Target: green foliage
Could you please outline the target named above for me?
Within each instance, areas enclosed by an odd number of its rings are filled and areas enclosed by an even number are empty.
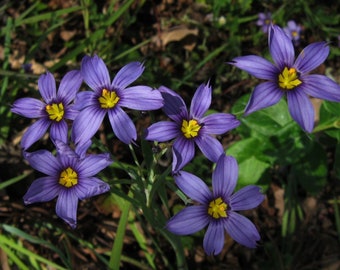
[[[300,198],[306,195],[318,196],[330,182],[340,180],[340,103],[322,102],[318,123],[313,134],[305,134],[291,118],[284,98],[275,106],[241,117],[249,98],[249,92],[257,82],[244,73],[230,67],[225,63],[237,56],[249,54],[267,55],[267,35],[261,32],[256,25],[257,13],[271,11],[275,23],[284,27],[289,19],[293,19],[304,26],[303,45],[313,41],[327,40],[332,46],[328,64],[338,61],[340,50],[337,46],[340,15],[335,12],[340,7],[339,3],[296,0],[276,1],[228,0],[219,1],[201,0],[192,1],[196,4],[179,10],[170,4],[162,10],[150,1],[77,1],[74,6],[53,8],[44,1],[6,1],[0,9],[3,24],[0,31],[2,53],[0,67],[0,150],[9,145],[14,145],[14,138],[29,122],[17,124],[19,118],[10,112],[10,106],[18,97],[37,96],[36,85],[39,73],[28,73],[21,68],[12,66],[14,59],[24,57],[23,63],[35,61],[55,74],[58,78],[67,70],[79,67],[79,62],[84,54],[97,54],[104,59],[112,74],[123,64],[136,60],[145,62],[146,69],[141,80],[153,87],[165,85],[184,94],[186,99],[190,100],[193,89],[204,81],[210,81],[214,88],[213,109],[217,111],[229,111],[240,117],[241,124],[234,133],[235,138],[226,149],[226,154],[236,157],[239,167],[238,189],[251,184],[260,185],[265,193],[273,182],[285,189],[285,204],[280,235],[284,246],[291,241],[304,217]],[[108,249],[99,242],[93,243],[77,232],[36,219],[30,226],[37,228],[33,233],[20,223],[6,224],[0,219],[0,249],[7,255],[11,268],[30,269],[70,269],[75,267],[71,257],[73,246],[89,250],[99,264],[111,269],[117,269],[131,265],[140,269],[157,269],[159,264],[165,269],[188,269],[188,253],[195,256],[195,245],[201,245],[203,233],[181,238],[169,233],[164,227],[167,219],[178,211],[178,206],[193,203],[176,187],[170,174],[171,164],[165,167],[161,160],[168,157],[170,145],[154,145],[141,139],[136,147],[130,145],[129,154],[134,163],[116,159],[110,168],[101,175],[111,186],[111,191],[99,206],[108,211],[113,206],[118,208],[121,212],[111,250],[100,254],[97,249]],[[282,269],[291,264],[294,256],[292,249],[280,250],[281,245],[273,241],[264,243],[264,248],[268,255],[257,268]],[[185,25],[198,30],[198,34],[161,46],[156,41],[168,30],[179,25]],[[209,184],[213,165],[199,154],[185,169],[198,175]],[[15,175],[1,180],[0,191],[18,184],[27,184],[33,176],[32,172],[20,171]],[[124,248],[127,229],[137,248],[143,255],[141,260],[132,257]],[[339,201],[338,194],[334,194],[333,204],[338,235],[340,235]],[[102,145],[100,141],[95,139],[92,151],[110,152],[111,148]],[[60,31],[75,31],[74,38],[60,39]],[[44,230],[57,239],[58,243],[44,239]],[[48,257],[34,251],[46,248],[54,257]],[[193,39],[193,46],[188,50],[184,45],[186,38]],[[108,142],[113,139],[113,134],[106,134]],[[18,10],[15,16],[8,12]],[[170,244],[173,254],[168,254]]]

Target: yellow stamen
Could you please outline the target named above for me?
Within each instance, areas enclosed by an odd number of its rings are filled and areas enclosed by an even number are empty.
[[[198,133],[201,128],[201,127],[196,120],[193,119],[188,121],[187,120],[183,120],[181,130],[184,136],[189,139],[198,136]]]
[[[62,171],[59,178],[59,184],[65,187],[69,188],[73,186],[77,185],[78,181],[78,175],[72,168],[68,167],[68,168]]]
[[[58,122],[62,120],[64,115],[64,107],[62,103],[54,103],[46,105],[45,109],[48,114],[48,115],[50,119]]]
[[[118,102],[120,99],[117,95],[115,91],[110,91],[106,89],[103,89],[102,91],[102,95],[98,98],[101,108],[106,109],[110,109],[114,107]]]
[[[282,73],[279,74],[278,82],[280,87],[283,89],[290,90],[294,88],[302,83],[303,82],[299,80],[297,72],[295,68],[291,68],[289,69],[286,67],[285,67]]]
[[[223,218],[227,217],[227,211],[228,205],[223,201],[221,197],[218,197],[218,198],[214,200],[209,203],[208,214],[214,218],[216,219],[220,218],[224,217]]]

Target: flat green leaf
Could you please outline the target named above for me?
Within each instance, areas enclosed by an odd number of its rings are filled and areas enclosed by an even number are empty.
[[[290,125],[293,120],[290,115],[288,109],[285,99],[281,99],[276,105],[257,111],[247,116],[241,118],[242,123],[249,128],[251,133],[257,133],[263,136],[272,136],[277,134],[281,132],[281,130]],[[233,107],[232,110],[233,113],[238,113],[245,109],[247,103],[250,97],[249,95],[245,95],[238,100]]]
[[[241,140],[234,143],[226,150],[226,154],[235,157],[239,164],[240,163],[244,161],[250,157],[255,156],[260,160],[265,161],[269,161],[269,160],[273,161],[272,157],[268,156],[264,154],[265,150],[272,147],[269,141],[268,140],[264,140],[260,141],[259,139],[252,137],[248,138],[246,138]]]
[[[327,164],[327,158],[326,153],[322,147],[318,144],[314,144],[313,146],[299,162],[296,162],[292,168],[289,179],[291,181],[296,181],[308,192],[312,194],[318,194],[325,185],[327,181],[327,171],[328,173]]]
[[[239,164],[239,170],[238,185],[237,183],[238,188],[241,188],[248,185],[253,185],[258,183],[266,170],[270,167],[270,164],[262,161],[258,159],[254,156],[252,156],[240,163]]]

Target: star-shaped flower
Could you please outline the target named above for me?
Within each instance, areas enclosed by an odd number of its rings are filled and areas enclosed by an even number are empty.
[[[207,158],[215,163],[224,151],[222,144],[212,135],[220,135],[237,127],[240,123],[234,115],[225,113],[216,113],[205,115],[211,103],[212,95],[212,89],[210,85],[201,84],[197,89],[193,97],[189,111],[188,111],[183,99],[176,93],[172,90],[163,86],[159,88],[164,100],[164,105],[163,109],[165,113],[172,121],[161,121],[150,126],[147,130],[146,139],[161,142],[175,139],[172,149],[173,155],[173,160],[172,169],[175,174],[178,171],[194,158],[195,150],[195,143]]]
[[[236,160],[232,157],[223,155],[219,158],[212,176],[212,192],[208,187],[200,178],[190,173],[183,171],[174,176],[176,183],[181,190],[197,204],[192,205],[185,208],[179,212],[168,221],[166,228],[173,233],[179,235],[189,235],[197,232],[208,226],[203,242],[204,251],[209,255],[213,254],[216,255],[222,251],[226,232],[237,242],[247,247],[252,248],[256,248],[256,242],[260,240],[260,236],[254,224],[247,218],[237,213],[236,211],[248,210],[258,206],[264,200],[264,196],[260,191],[259,187],[251,185],[245,187],[232,194],[236,186],[238,175],[238,168]]]
[[[53,140],[60,140],[66,143],[68,134],[68,127],[66,119],[73,120],[76,116],[78,112],[74,107],[72,103],[82,83],[82,78],[79,71],[74,70],[67,73],[61,80],[58,91],[56,89],[56,83],[53,75],[49,72],[40,76],[38,82],[38,88],[43,100],[27,97],[16,100],[12,106],[11,111],[28,118],[39,118],[36,122],[31,125],[24,134],[21,141],[21,146],[26,150],[34,143],[43,137],[49,127],[50,127],[50,135]]]
[[[99,128],[105,116],[107,114],[114,133],[124,143],[129,144],[135,140],[137,136],[135,125],[128,115],[123,109],[124,107],[135,110],[154,110],[163,107],[163,100],[159,91],[155,90],[148,86],[141,85],[127,87],[133,82],[140,77],[144,70],[143,64],[139,62],[131,62],[118,71],[112,82],[107,68],[105,64],[101,58],[96,55],[92,57],[88,56],[84,57],[81,64],[81,73],[85,82],[94,91],[86,91],[78,93],[75,103],[76,108],[81,110],[79,114],[74,121],[72,131],[72,140],[76,143],[89,141]]]
[[[332,101],[340,102],[340,86],[335,82],[326,76],[315,74],[308,74],[324,62],[329,53],[329,47],[326,42],[318,42],[308,45],[299,55],[296,60],[292,41],[280,26],[272,25],[270,29],[268,38],[270,53],[273,59],[274,64],[263,58],[255,55],[237,57],[232,60],[231,64],[245,71],[259,79],[266,80],[256,86],[246,107],[245,114],[246,115],[261,109],[274,105],[286,94],[287,98],[289,111],[293,119],[307,132],[312,132],[314,125],[314,110],[311,102],[309,96]]]

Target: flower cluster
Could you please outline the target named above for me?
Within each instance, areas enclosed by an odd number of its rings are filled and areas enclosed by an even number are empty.
[[[302,31],[302,27],[293,20],[289,20],[287,23],[287,26],[283,28],[283,29],[288,36],[289,36],[292,41],[294,45],[299,45]],[[260,27],[261,31],[264,33],[268,33],[270,29],[272,24],[274,23],[272,18],[272,14],[269,12],[262,12],[258,14],[258,18],[256,22],[256,25]]]
[[[107,113],[116,137],[125,143],[130,143],[137,139],[136,129],[132,121],[122,108],[125,107],[137,110],[145,110],[158,109],[163,106],[163,100],[159,92],[147,86],[137,86],[127,87],[142,74],[144,67],[142,63],[133,62],[123,67],[117,74],[111,83],[109,73],[102,59],[95,55],[94,57],[86,56],[82,59],[81,70],[74,70],[67,73],[62,79],[57,93],[55,79],[51,73],[42,74],[38,81],[38,88],[43,101],[28,97],[17,99],[12,106],[12,112],[30,118],[38,118],[36,122],[27,129],[22,138],[21,145],[24,151],[24,156],[33,168],[47,175],[34,181],[24,197],[25,204],[49,201],[58,196],[55,213],[73,228],[76,226],[76,216],[78,201],[109,191],[109,185],[93,176],[112,163],[109,154],[86,155],[86,151],[91,144],[91,139],[98,129]],[[53,156],[51,152],[40,150],[31,153],[27,151],[33,144],[43,137],[50,126],[50,136],[57,149],[57,155]],[[84,80],[93,91],[78,92]],[[68,138],[70,121],[72,122],[71,133],[71,142]],[[75,150],[70,147],[72,143],[76,145]]]
[[[113,162],[108,154],[86,154],[93,138],[107,114],[113,132],[117,138],[126,144],[136,143],[137,137],[136,127],[124,109],[145,111],[162,109],[169,120],[154,123],[145,131],[145,139],[149,141],[163,142],[172,141],[172,174],[178,188],[193,201],[193,205],[187,207],[177,213],[167,222],[166,227],[170,232],[180,235],[188,235],[207,227],[203,243],[206,253],[216,255],[222,251],[226,232],[237,242],[249,248],[255,248],[260,237],[255,225],[248,219],[236,212],[257,207],[265,199],[259,187],[251,185],[234,192],[238,176],[238,166],[234,157],[225,154],[225,150],[216,136],[221,135],[238,127],[241,123],[234,115],[222,112],[207,114],[212,98],[212,88],[209,83],[199,85],[188,108],[182,98],[174,91],[164,86],[157,89],[143,85],[129,86],[140,77],[145,69],[141,62],[132,62],[121,68],[112,81],[107,67],[102,59],[96,55],[82,58],[80,71],[74,70],[67,73],[61,80],[58,91],[54,77],[48,72],[39,78],[38,87],[43,101],[27,97],[16,100],[12,107],[12,112],[37,120],[24,134],[21,143],[25,157],[33,168],[46,175],[34,181],[24,196],[25,204],[48,201],[58,197],[56,204],[56,213],[72,227],[76,228],[76,217],[78,201],[106,192],[110,189],[110,185],[94,176]],[[312,132],[314,125],[314,110],[308,96],[340,102],[340,86],[326,76],[309,73],[324,62],[330,50],[326,42],[316,42],[306,47],[295,60],[294,48],[291,37],[280,27],[270,24],[270,14],[261,14],[259,23],[268,33],[269,49],[274,63],[255,55],[236,57],[229,63],[264,81],[256,86],[245,109],[246,115],[275,104],[286,94],[291,117],[306,131]],[[196,145],[206,158],[217,165],[212,174],[212,190],[202,179],[182,169],[194,158]],[[49,135],[56,148],[56,156],[45,150],[28,152],[29,148],[44,136],[50,126]],[[84,81],[90,90],[78,92]]]

